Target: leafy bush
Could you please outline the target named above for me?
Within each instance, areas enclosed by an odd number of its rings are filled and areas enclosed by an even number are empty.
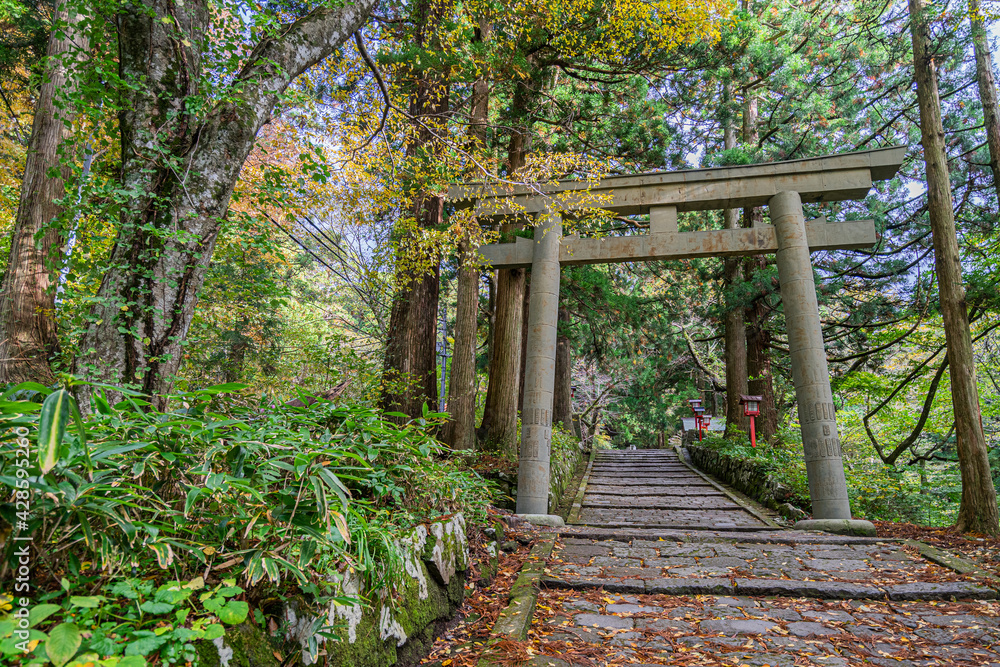
[[[224,626],[244,622],[249,612],[248,602],[232,599],[245,591],[233,579],[225,580],[209,590],[200,576],[189,582],[170,581],[158,586],[141,579],[126,579],[104,586],[102,595],[70,595],[72,585],[64,577],[59,591],[42,596],[44,601],[31,608],[26,620],[27,638],[23,639],[14,631],[22,626],[19,619],[10,616],[0,621],[0,655],[7,664],[18,661],[23,665],[52,665],[56,667],[82,667],[100,662],[103,667],[144,667],[148,655],[155,654],[162,665],[196,663],[195,641],[216,639],[224,635]],[[12,609],[9,601],[5,601],[6,610]],[[46,633],[39,630],[44,626],[50,627]]]
[[[877,520],[900,521],[931,525],[949,525],[953,522],[961,492],[960,480],[956,469],[948,462],[928,464],[922,471],[917,465],[888,466],[882,463],[869,448],[855,447],[844,450],[845,472],[852,512],[856,517]],[[800,436],[798,430],[786,429],[776,445],[760,443],[753,449],[739,433],[729,438],[708,435],[702,444],[742,460],[754,461],[801,497],[803,510],[808,508],[809,489]]]
[[[792,502],[804,508],[808,508],[809,491],[805,465],[800,444],[787,442],[782,440],[774,444],[769,444],[759,441],[756,448],[749,444],[749,437],[735,430],[728,438],[709,432],[705,435],[702,445],[719,451],[740,460],[751,461],[793,491],[797,499]]]
[[[404,425],[392,424],[373,408],[335,405],[321,400],[304,407],[262,404],[251,407],[226,404],[219,394],[241,388],[231,384],[173,396],[169,412],[153,411],[140,395],[114,388],[126,398],[113,406],[100,394],[86,417],[77,411],[70,392],[27,383],[0,396],[0,483],[6,492],[0,508],[0,534],[30,535],[33,584],[44,591],[58,592],[62,578],[90,582],[91,590],[107,589],[96,614],[113,614],[114,592],[125,577],[161,578],[214,585],[222,579],[244,582],[250,596],[280,585],[319,594],[340,580],[348,567],[359,573],[369,585],[390,588],[402,571],[393,538],[402,530],[441,514],[464,511],[472,522],[484,518],[492,490],[478,475],[439,459],[446,451],[431,434],[444,415],[429,413]],[[16,567],[13,540],[7,539],[4,551],[4,578]],[[32,490],[30,515],[16,505],[24,486]],[[180,604],[158,598],[173,592],[163,585],[149,599],[157,605]],[[190,617],[176,621],[182,636],[195,628]],[[83,617],[70,598],[63,616]],[[143,616],[129,630],[136,633],[146,626]],[[202,613],[220,615],[202,599]],[[24,460],[23,437],[33,455]]]

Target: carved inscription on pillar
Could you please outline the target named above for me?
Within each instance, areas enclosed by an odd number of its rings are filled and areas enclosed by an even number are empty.
[[[545,427],[551,427],[551,410],[540,408],[533,408],[525,411],[526,414],[523,415],[523,424],[539,425]]]
[[[835,421],[835,410],[833,402],[811,402],[803,405],[800,411],[800,423],[804,424],[822,421]]]
[[[547,459],[547,453],[550,448],[551,434],[551,429],[543,426],[523,424],[522,428],[525,436],[522,440],[520,458],[525,459]]]
[[[538,440],[530,436],[533,435],[532,431],[533,427],[524,425],[522,427],[525,431],[526,437],[522,439],[521,448],[522,446],[521,458],[533,459],[537,459],[539,455]]]
[[[811,478],[809,483],[811,495],[824,498],[828,500],[835,498],[847,498],[846,486],[839,481],[833,481],[819,482],[815,481]]]
[[[809,401],[802,404],[800,411],[800,423],[803,428],[803,434],[804,448],[807,461],[842,457],[841,447],[836,426],[835,407],[832,401]]]
[[[804,448],[807,461],[831,458],[841,458],[842,456],[840,441],[838,436],[835,435],[831,437],[806,437],[804,440]]]

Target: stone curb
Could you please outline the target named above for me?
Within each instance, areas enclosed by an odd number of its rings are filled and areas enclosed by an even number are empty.
[[[996,588],[1000,587],[1000,578],[981,567],[978,563],[957,557],[944,550],[917,540],[907,539],[899,541],[903,544],[916,548],[922,557],[934,563],[952,570],[960,574],[969,575],[989,581],[992,586]]]
[[[869,521],[861,519],[804,519],[794,523],[791,530],[802,531],[816,531],[840,535],[864,536],[877,537],[876,527]]]
[[[867,586],[844,582],[800,581],[777,579],[762,579],[690,578],[641,580],[637,579],[575,578],[567,580],[545,575],[539,583],[546,588],[580,590],[603,589],[611,593],[628,594],[705,595],[732,595],[839,600],[857,599],[903,601],[930,600],[934,601],[963,600],[993,600],[998,598],[997,592],[992,589],[965,582],[895,584],[883,587]]]
[[[757,532],[764,532],[777,530],[769,526],[749,526],[727,525],[722,527],[718,526],[707,526],[701,527],[684,524],[670,524],[666,523],[660,524],[628,522],[604,522],[599,525],[595,524],[579,523],[572,526],[625,530],[634,529],[643,529],[677,531],[703,531],[707,532],[718,531],[737,532],[751,534]]]
[[[752,500],[740,498],[708,475],[697,468],[689,462],[681,447],[674,445],[674,451],[677,455],[679,461],[718,490],[723,493],[746,511],[772,529],[783,529],[785,528],[777,523],[758,508]]]
[[[554,547],[557,534],[552,532],[546,532],[541,534],[531,551],[510,591],[509,604],[500,614],[492,630],[485,651],[476,666],[481,667],[496,667],[498,663],[492,656],[490,646],[502,640],[525,640],[531,623],[540,588],[540,581],[543,577],[545,565]]]
[[[761,534],[762,530],[743,532],[734,532],[730,529],[713,529],[697,530],[688,526],[681,529],[648,528],[632,526],[622,529],[577,525],[560,528],[557,532],[562,536],[601,540],[627,541],[632,539],[655,540],[659,539],[700,543],[729,543],[742,542],[756,544],[844,544],[857,545],[895,543],[893,539],[843,536],[783,530],[779,534],[771,533]]]
[[[566,524],[574,524],[578,522],[582,511],[582,504],[587,486],[589,481],[596,457],[597,448],[592,446],[587,468],[583,476],[569,513],[566,519]]]

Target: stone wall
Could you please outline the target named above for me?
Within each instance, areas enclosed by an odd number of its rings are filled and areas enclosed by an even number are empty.
[[[807,517],[806,511],[791,502],[801,502],[792,489],[786,486],[753,461],[746,461],[694,443],[684,443],[693,465],[727,484],[787,518],[796,521]]]
[[[284,602],[281,612],[284,622],[275,633],[269,633],[251,622],[227,629],[226,635],[200,650],[201,660],[199,667],[279,667],[282,662],[277,656],[300,655],[292,664],[311,665],[315,663],[356,667],[406,667],[417,664],[426,653],[441,627],[462,603],[469,564],[465,520],[460,513],[443,521],[418,526],[396,542],[401,568],[406,571],[402,581],[394,590],[379,589],[366,591],[359,576],[352,571],[344,573],[341,594],[352,597],[363,596],[369,600],[366,607],[332,603],[320,608],[300,597]],[[327,639],[325,632],[336,633],[340,640]]]
[[[553,512],[559,505],[570,481],[584,460],[584,453],[581,449],[578,441],[574,439],[562,446],[557,446],[554,439],[550,461],[549,511]],[[510,499],[505,502],[501,500],[496,503],[499,507],[515,511],[516,496],[518,479],[517,474],[498,473],[486,474],[487,478],[498,484],[503,495]],[[569,489],[569,493],[574,493],[576,489]]]
[[[561,447],[557,447],[554,439],[550,465],[549,511],[553,512],[559,505],[565,492],[575,493],[577,488],[567,489],[567,486],[574,476],[579,467],[585,460],[583,452],[578,441],[574,439]]]

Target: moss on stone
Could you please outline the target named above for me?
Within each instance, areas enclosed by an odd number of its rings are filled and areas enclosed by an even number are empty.
[[[204,640],[196,643],[195,647],[198,658],[197,667],[279,667],[280,662],[273,653],[278,649],[283,655],[288,649],[274,640],[254,624],[247,622],[234,626],[227,627],[223,639],[223,657],[216,642]]]
[[[401,584],[392,592],[395,601],[391,608],[382,609],[389,599],[370,594],[376,603],[365,608],[354,628],[352,642],[345,631],[341,640],[320,641],[321,649],[326,655],[319,660],[325,664],[355,667],[406,667],[419,663],[444,625],[463,601],[468,570],[468,548],[463,517],[457,515],[445,522],[433,525],[430,536],[424,527],[418,527],[428,539],[400,540],[400,546],[406,552],[407,572]],[[223,660],[214,642],[200,642],[197,646],[200,667],[281,667],[273,651],[285,656],[302,649],[302,644],[308,642],[314,618],[330,614],[329,608],[320,609],[316,603],[300,595],[292,595],[284,599],[281,612],[286,619],[287,641],[269,636],[255,625],[247,623],[227,629]]]
[[[357,629],[357,637],[355,643],[343,642],[327,642],[324,647],[327,653],[327,664],[357,667],[387,667],[396,664],[396,642],[394,638],[387,640],[381,639],[378,618],[375,613],[365,613]]]
[[[201,640],[194,643],[195,652],[197,657],[195,663],[196,667],[221,667],[220,659],[218,649],[213,641]]]
[[[225,642],[233,651],[233,657],[229,667],[279,667],[280,662],[274,654],[276,648],[268,634],[256,626],[250,623],[244,623],[227,629]]]

